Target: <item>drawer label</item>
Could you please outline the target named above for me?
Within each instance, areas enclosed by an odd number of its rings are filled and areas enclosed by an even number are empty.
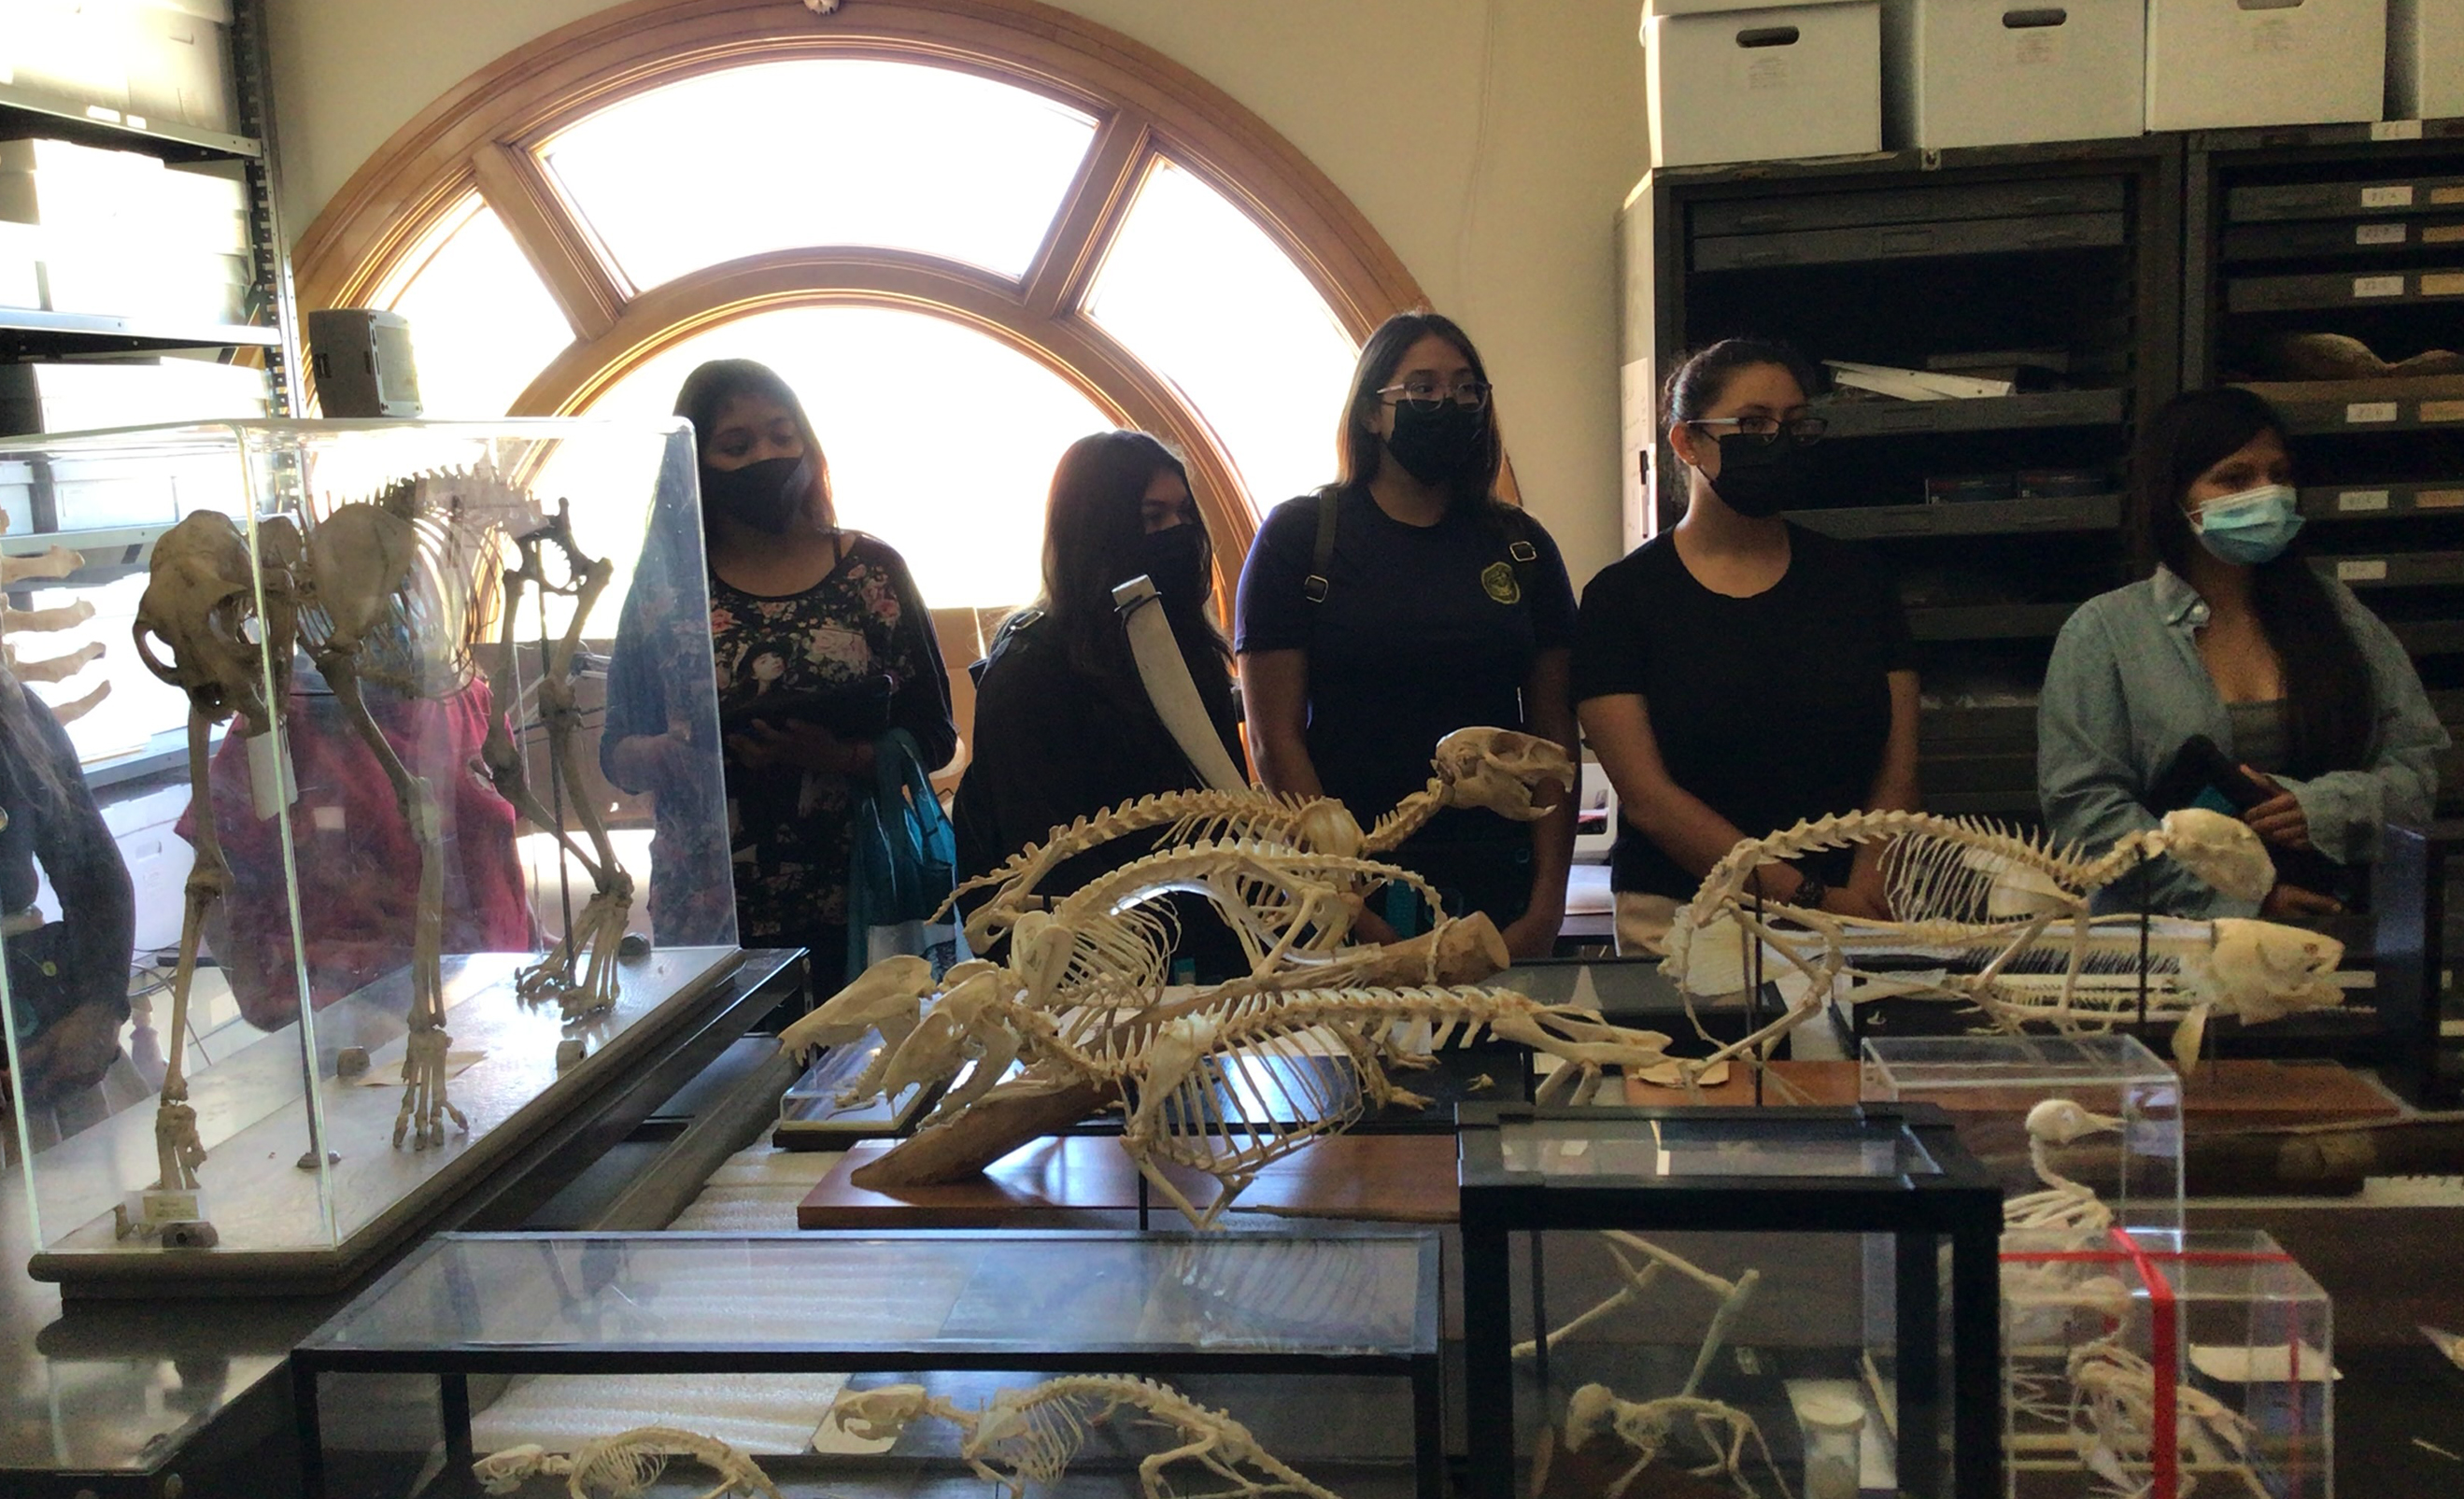
[[[2358,513],[2388,510],[2390,504],[2390,492],[2384,490],[2354,490],[2342,492],[2338,496],[2337,508],[2340,513]]]
[[[2354,402],[2346,405],[2344,418],[2345,424],[2365,424],[2396,421],[2398,412],[2396,402]]]
[[[2382,559],[2339,561],[2335,573],[2340,582],[2384,581],[2387,574],[2387,562]]]
[[[2464,489],[2424,489],[2416,493],[2414,501],[2415,509],[2430,510],[2464,509]]]
[[[2353,279],[2351,295],[2356,298],[2397,298],[2405,294],[2405,278],[2402,275],[2359,276]]]
[[[2399,222],[2357,225],[2355,232],[2355,244],[2372,246],[2401,244],[2407,241],[2409,227]]]
[[[2421,275],[2419,288],[2422,296],[2452,296],[2464,295],[2464,273],[2445,272],[2441,273],[2425,273]]]
[[[1792,83],[1790,59],[1785,56],[1766,56],[1753,60],[1745,71],[1748,90],[1755,92],[1787,90]]]
[[[2464,421],[2464,400],[2447,400],[2432,402],[2424,402],[2419,408],[2419,420],[2425,423],[2444,423]]]
[[[2431,205],[2440,206],[2464,204],[2464,187],[2432,187],[2429,195],[2429,200]]]
[[[2425,244],[2442,244],[2464,243],[2464,225],[2431,225],[2423,227],[2421,242]]]
[[[2361,207],[2376,209],[2410,207],[2414,201],[2414,187],[2410,184],[2365,187],[2361,189]]]

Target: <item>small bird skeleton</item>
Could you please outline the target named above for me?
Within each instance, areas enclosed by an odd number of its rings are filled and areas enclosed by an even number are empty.
[[[1670,929],[1663,969],[1689,997],[1745,989],[1759,950],[1772,969],[1800,976],[1807,985],[1784,1016],[1683,1069],[1689,1077],[1735,1058],[1758,1065],[1777,1040],[1817,1012],[1846,980],[1845,1003],[1898,994],[1967,1002],[2006,1030],[2039,1022],[2068,1034],[2103,1030],[2138,1015],[2143,984],[2147,1016],[2178,1021],[2173,1050],[2186,1068],[2196,1058],[2209,1016],[2219,1008],[2251,1025],[2343,1002],[2332,978],[2343,945],[2320,934],[2255,919],[2151,920],[2092,914],[2095,895],[2150,859],[2169,856],[2228,895],[2256,901],[2273,886],[2274,868],[2255,833],[2236,820],[2195,807],[2168,813],[2159,827],[2131,833],[2096,858],[1984,824],[1906,811],[1859,811],[1805,822],[1780,834],[1743,841],[1716,865]],[[1888,844],[1883,865],[1891,920],[1878,921],[1759,899],[1754,873],[1764,864],[1867,843]],[[1928,971],[1908,972],[1912,959],[1931,959]],[[1859,965],[1887,957],[1891,969]]]
[[[1295,1494],[1310,1499],[1336,1497],[1266,1451],[1248,1429],[1226,1412],[1206,1407],[1155,1378],[1071,1375],[1025,1388],[1001,1390],[979,1411],[966,1410],[913,1384],[893,1384],[840,1396],[825,1420],[866,1441],[893,1441],[914,1421],[930,1415],[961,1430],[960,1459],[980,1478],[1022,1499],[1029,1485],[1057,1486],[1085,1448],[1093,1431],[1127,1410],[1138,1424],[1160,1429],[1167,1446],[1139,1460],[1138,1475],[1141,1499],[1173,1499],[1164,1470],[1176,1464],[1194,1464],[1232,1487],[1209,1490],[1210,1499],[1246,1499],[1270,1494]]]

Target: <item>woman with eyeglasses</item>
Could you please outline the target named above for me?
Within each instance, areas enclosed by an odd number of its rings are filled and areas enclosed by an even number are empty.
[[[1567,685],[1574,594],[1554,543],[1528,513],[1495,496],[1504,455],[1486,375],[1470,339],[1448,318],[1421,311],[1389,318],[1361,349],[1339,433],[1337,480],[1269,514],[1247,558],[1239,591],[1237,648],[1252,753],[1261,781],[1276,793],[1334,796],[1365,826],[1426,783],[1437,740],[1460,727],[1520,728],[1576,749]],[[1516,957],[1548,956],[1562,921],[1573,838],[1573,797],[1564,796],[1545,818],[1527,826],[1480,809],[1451,809],[1436,818],[1396,856],[1439,891],[1449,916],[1486,913]],[[1413,935],[1432,918],[1408,891],[1392,888],[1354,925],[1365,940]]]
[[[1815,495],[1814,446],[1825,430],[1808,401],[1819,380],[1801,354],[1782,343],[1733,338],[1693,354],[1669,377],[1662,400],[1670,443],[1684,469],[1688,508],[1678,524],[1600,573],[1584,591],[1573,665],[1573,692],[1584,733],[1619,796],[1622,817],[1612,859],[1619,952],[1660,952],[1675,912],[1734,844],[1833,812],[1917,806],[1918,686],[1903,612],[1888,579],[1860,550],[1782,518]],[[1844,915],[1886,916],[1878,844],[1765,866],[1759,883],[1766,899]]]
[[[2131,523],[2145,579],[2090,600],[2065,623],[2051,658],[2039,708],[2039,786],[2048,824],[2059,837],[2101,848],[2187,804],[2239,815],[2270,848],[2278,880],[2255,914],[2294,921],[2330,916],[2360,890],[2359,868],[2374,861],[2387,822],[2428,820],[2433,805],[2436,757],[2450,742],[2401,644],[2343,583],[2323,577],[2292,542],[2302,526],[2282,419],[2256,394],[2224,387],[2177,395],[2142,424],[2130,469]],[[2253,915],[2253,905],[2221,894],[2167,860],[2146,870],[2145,898],[2157,910],[2191,916]],[[2135,879],[2114,888],[2117,900],[2135,901],[2142,893]]]

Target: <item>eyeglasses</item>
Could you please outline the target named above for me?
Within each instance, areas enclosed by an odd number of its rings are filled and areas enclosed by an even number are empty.
[[[1477,380],[1466,380],[1448,386],[1427,379],[1417,379],[1380,389],[1376,393],[1390,404],[1406,404],[1424,413],[1437,411],[1450,402],[1468,410],[1483,410],[1488,403],[1492,388],[1489,383]]]
[[[1767,446],[1775,442],[1784,434],[1797,445],[1810,445],[1820,440],[1827,431],[1828,422],[1821,417],[1804,416],[1782,420],[1765,416],[1753,415],[1738,417],[1695,419],[1683,424],[1693,430],[1723,426],[1733,427],[1738,435]]]

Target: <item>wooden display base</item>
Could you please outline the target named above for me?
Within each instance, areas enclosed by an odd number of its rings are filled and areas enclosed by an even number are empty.
[[[2185,1128],[2189,1133],[2384,1120],[2398,1117],[2401,1106],[2372,1081],[2337,1063],[2246,1059],[2205,1061],[2184,1081]],[[1859,1064],[1852,1061],[1775,1061],[1769,1070],[1806,1095],[1802,1100],[1766,1081],[1764,1103],[1852,1104],[1859,1100]],[[1755,1087],[1749,1069],[1734,1067],[1725,1084],[1701,1091],[1703,1105],[1752,1106]],[[1682,1089],[1658,1088],[1629,1077],[1624,1084],[1627,1103],[1680,1108],[1691,1102]],[[1966,1091],[1943,1101],[1948,1109],[2012,1107],[1987,1091]]]
[[[859,1142],[797,1207],[800,1229],[907,1229],[1139,1226],[1142,1178],[1114,1136],[1057,1136],[1037,1140],[996,1162],[981,1178],[963,1182],[871,1191],[852,1185],[848,1176],[891,1149],[891,1142]],[[1451,1223],[1457,1216],[1456,1145],[1452,1135],[1338,1135],[1317,1142],[1265,1170],[1240,1197],[1231,1212],[1314,1218],[1407,1223]],[[1200,1206],[1214,1201],[1212,1179],[1176,1169],[1167,1175]],[[1169,1227],[1180,1222],[1169,1200],[1149,1188],[1143,1197],[1149,1223]]]

